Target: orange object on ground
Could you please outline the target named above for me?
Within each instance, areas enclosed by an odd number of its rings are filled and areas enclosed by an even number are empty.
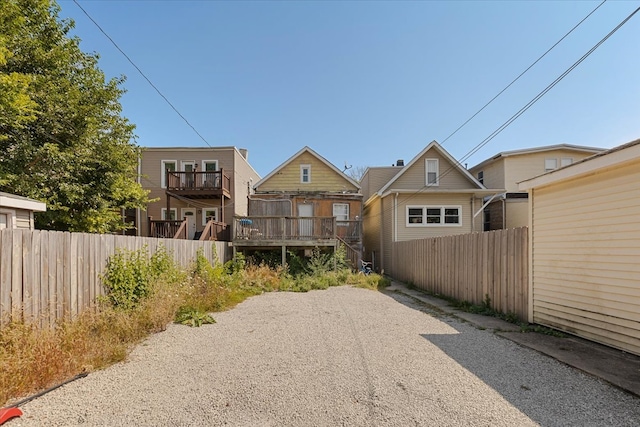
[[[0,408],[0,425],[4,424],[7,421],[13,418],[18,417],[23,415],[23,413],[19,408],[15,407],[11,407],[9,408]]]

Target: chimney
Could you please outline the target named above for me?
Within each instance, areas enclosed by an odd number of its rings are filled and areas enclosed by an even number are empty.
[[[240,148],[239,151],[241,155],[246,159],[244,160],[248,160],[248,150],[244,148]]]
[[[399,159],[398,161],[397,159],[396,166],[398,166],[403,167],[404,165],[404,161],[403,159]]]

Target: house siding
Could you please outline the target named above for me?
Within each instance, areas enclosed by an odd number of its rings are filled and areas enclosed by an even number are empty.
[[[449,194],[445,195],[433,194],[422,194],[420,195],[399,195],[398,200],[398,216],[397,220],[398,228],[398,232],[397,241],[402,241],[436,237],[447,235],[471,233],[472,229],[471,194]],[[461,215],[461,226],[433,226],[407,227],[406,220],[407,206],[416,206],[460,206],[462,210]]]
[[[640,225],[640,158],[634,162],[621,167],[611,167],[585,176],[553,183],[529,191],[532,204],[531,240],[532,250],[532,314],[534,322],[567,331],[577,335],[640,355]]]
[[[344,191],[351,192],[358,192],[359,189],[315,156],[308,152],[304,152],[288,164],[281,168],[278,172],[261,183],[255,192],[340,192]],[[309,183],[301,183],[300,168],[301,165],[311,165],[311,178]]]
[[[470,169],[470,173],[477,178],[480,171],[483,171],[483,185],[488,188],[493,188],[500,189],[505,188],[505,171],[504,158],[500,158],[482,167],[474,167]]]
[[[374,268],[377,269],[380,267],[381,257],[380,235],[381,229],[381,199],[377,198],[367,205],[364,209],[363,229],[367,231],[364,235],[364,247],[363,258],[367,261],[374,261]]]
[[[375,167],[369,169],[363,178],[361,184],[363,196],[365,201],[369,199],[374,193],[378,191],[398,173],[403,167]]]
[[[142,151],[140,167],[141,178],[140,182],[145,189],[150,191],[149,198],[159,200],[148,205],[146,212],[141,213],[138,227],[138,235],[146,236],[148,232],[148,217],[155,219],[162,219],[162,209],[166,207],[166,196],[162,181],[162,160],[173,160],[177,161],[178,170],[182,170],[181,161],[195,161],[198,166],[198,170],[202,170],[202,160],[217,160],[219,168],[231,178],[231,184],[230,193],[233,199],[224,201],[224,214],[222,211],[222,201],[218,199],[196,199],[191,205],[197,209],[196,220],[196,230],[200,231],[204,228],[202,216],[202,207],[218,208],[220,219],[224,215],[224,223],[231,224],[234,215],[247,215],[247,183],[251,179],[255,182],[259,181],[259,177],[246,160],[235,147],[218,147],[214,148],[146,148]],[[181,208],[189,207],[189,202],[171,198],[171,209],[176,208],[178,217],[181,215]]]
[[[15,209],[15,228],[20,229],[33,229],[30,212],[29,210],[19,209]]]
[[[466,177],[452,164],[434,148],[430,148],[423,156],[410,166],[408,170],[391,185],[390,189],[419,189],[426,188],[426,176],[425,159],[438,159],[439,175],[439,185],[434,188],[451,190],[458,189],[468,189],[476,186]]]

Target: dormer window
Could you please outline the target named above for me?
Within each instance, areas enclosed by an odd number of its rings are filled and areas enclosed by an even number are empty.
[[[310,183],[311,181],[311,165],[301,165],[300,168],[300,182],[303,183]]]
[[[425,162],[426,162],[425,166],[426,170],[426,186],[439,186],[439,159],[426,159]]]

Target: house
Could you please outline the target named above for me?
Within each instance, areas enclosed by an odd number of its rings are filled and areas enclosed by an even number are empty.
[[[359,256],[362,242],[362,195],[360,185],[315,151],[305,146],[262,179],[253,185],[253,193],[249,198],[249,215],[245,217],[237,217],[235,227],[234,248],[245,252],[269,249],[281,249],[284,263],[287,250],[306,251],[307,256],[312,248],[316,247],[334,250],[340,242],[347,247],[352,262],[356,263]]]
[[[34,212],[42,212],[46,211],[46,204],[32,199],[8,193],[0,192],[0,230],[7,229],[25,229],[34,230]]]
[[[553,145],[502,152],[468,169],[478,181],[487,187],[494,188],[504,188],[505,192],[491,199],[487,198],[487,203],[482,216],[478,216],[478,220],[482,221],[482,230],[486,231],[491,230],[522,227],[528,225],[528,205],[527,192],[519,191],[516,183],[568,165],[603,151],[604,149],[566,144]]]
[[[640,355],[640,139],[520,183],[518,191],[527,191],[529,198],[529,293],[531,297],[528,321],[555,328],[632,353]]]
[[[164,237],[203,238],[230,241],[229,231],[235,215],[246,215],[248,207],[247,197],[252,183],[258,181],[260,177],[248,162],[248,150],[234,147],[195,148],[191,147],[148,147],[143,149],[140,161],[140,182],[143,187],[150,191],[149,198],[155,201],[147,206],[146,214],[138,211],[136,220],[138,236]],[[183,221],[185,226],[181,228]]]
[[[406,165],[401,160],[393,167],[369,167],[361,180],[364,191],[365,202],[363,211],[364,231],[364,258],[373,262],[375,270],[393,274],[391,251],[391,243],[401,241],[448,235],[469,233],[475,231],[473,217],[478,214],[482,206],[482,198],[504,192],[504,189],[488,189],[473,177],[466,169],[435,141],[429,144]]]

